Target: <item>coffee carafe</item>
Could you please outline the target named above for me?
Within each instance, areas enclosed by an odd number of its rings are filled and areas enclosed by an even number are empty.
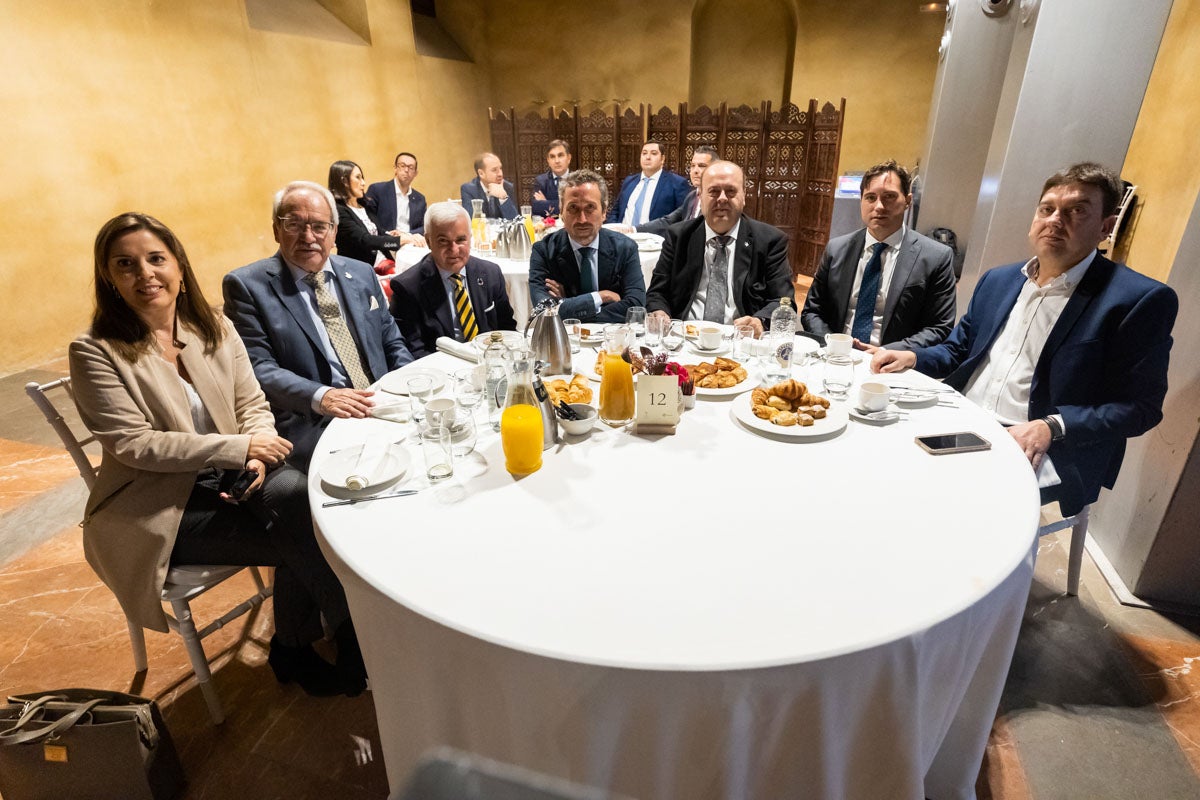
[[[573,366],[569,338],[558,312],[558,302],[552,299],[547,299],[540,302],[533,310],[524,332],[528,335],[529,325],[533,326],[531,345],[534,360],[546,362],[545,374],[559,374],[568,375],[573,373]]]

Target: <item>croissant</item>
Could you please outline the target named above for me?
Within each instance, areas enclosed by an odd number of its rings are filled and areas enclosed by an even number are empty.
[[[784,411],[792,411],[791,403],[787,400],[777,396],[772,395],[767,398],[766,405]]]
[[[807,392],[807,388],[805,384],[794,379],[790,379],[781,383],[775,385],[769,388],[769,394],[791,401],[800,400]]]
[[[797,425],[798,421],[797,415],[789,411],[781,411],[771,418],[771,423],[782,426],[788,427]]]
[[[751,406],[766,405],[769,396],[766,390],[760,387],[761,388],[755,388],[751,393]]]
[[[740,367],[740,363],[736,361],[718,356],[713,362],[717,370],[724,371],[729,371]]]
[[[575,372],[570,382],[570,387],[588,388],[588,379],[581,374]]]
[[[758,418],[766,420],[771,420],[776,414],[780,413],[779,410],[767,405],[759,404],[754,404],[752,407],[752,413]]]

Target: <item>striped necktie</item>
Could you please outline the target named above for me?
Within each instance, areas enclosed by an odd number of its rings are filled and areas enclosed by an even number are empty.
[[[463,341],[471,341],[479,332],[468,295],[465,289],[461,273],[456,273],[450,276],[454,285],[453,293],[457,318],[462,331]]]
[[[357,346],[349,330],[337,301],[326,284],[327,273],[323,270],[316,273],[310,273],[303,278],[314,290],[317,301],[319,315],[326,329],[329,339],[351,382],[352,388],[363,389],[369,387],[371,381],[364,370]]]

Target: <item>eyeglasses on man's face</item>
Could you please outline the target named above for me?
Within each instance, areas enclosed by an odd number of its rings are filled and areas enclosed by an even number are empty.
[[[334,223],[323,221],[309,221],[301,220],[289,217],[279,217],[278,220],[282,229],[286,232],[293,235],[301,235],[307,229],[311,230],[314,235],[319,238],[326,236],[334,227]]]

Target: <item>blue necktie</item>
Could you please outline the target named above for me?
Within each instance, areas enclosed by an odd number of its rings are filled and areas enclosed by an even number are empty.
[[[870,343],[877,297],[881,282],[882,255],[887,246],[884,242],[873,245],[874,251],[864,270],[858,295],[854,320],[851,333],[853,337],[864,343]]]
[[[644,201],[648,192],[649,177],[643,176],[641,191],[634,205],[632,217],[630,224],[635,225],[640,224],[641,220],[641,215]]]
[[[592,258],[594,253],[594,249],[590,247],[585,247],[579,249],[580,255],[580,284],[582,293],[589,294],[597,291],[593,277],[592,262]]]

